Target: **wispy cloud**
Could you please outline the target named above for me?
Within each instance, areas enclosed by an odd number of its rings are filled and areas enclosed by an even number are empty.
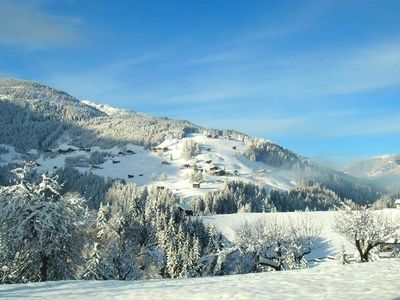
[[[241,131],[258,136],[278,136],[288,138],[327,139],[359,136],[366,136],[394,134],[400,134],[400,124],[398,121],[400,118],[400,113],[394,113],[386,115],[378,115],[374,117],[370,117],[362,116],[362,113],[339,111],[321,111],[317,114],[299,116],[299,115],[292,116],[276,115],[267,113],[262,116],[236,117],[225,117],[209,118],[205,115],[197,118],[198,122],[212,127],[221,128],[234,128]]]
[[[2,0],[0,3],[0,44],[22,46],[29,49],[40,49],[52,47],[58,47],[75,46],[86,41],[80,31],[81,19],[76,17],[65,17],[52,14],[45,11],[35,3]]]

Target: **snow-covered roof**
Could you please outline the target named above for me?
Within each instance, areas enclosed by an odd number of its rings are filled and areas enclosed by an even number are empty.
[[[178,207],[185,211],[193,211],[192,207],[188,204],[186,203],[182,203],[178,204]]]

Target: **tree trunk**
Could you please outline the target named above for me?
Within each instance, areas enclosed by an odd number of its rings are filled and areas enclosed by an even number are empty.
[[[48,262],[49,260],[48,256],[42,254],[41,259],[42,265],[41,263],[40,272],[40,281],[43,282],[47,281],[48,266]]]
[[[359,255],[362,263],[363,262],[367,262],[368,260],[368,256],[366,261],[365,259],[365,255],[362,250],[361,244],[360,243],[360,239],[359,241],[356,237],[355,242],[356,248],[359,253]]]

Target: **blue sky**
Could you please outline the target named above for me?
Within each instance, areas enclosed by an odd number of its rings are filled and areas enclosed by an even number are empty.
[[[0,1],[0,76],[15,77],[43,82],[67,91],[78,98],[173,118],[187,119],[208,127],[232,128],[277,142],[301,154],[330,163],[340,163],[350,159],[400,151],[400,1],[343,1],[269,1],[205,0],[159,1],[45,1]]]

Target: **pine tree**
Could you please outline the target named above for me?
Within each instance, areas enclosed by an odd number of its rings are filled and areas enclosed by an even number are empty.
[[[89,258],[85,266],[82,277],[81,278],[85,280],[105,280],[112,279],[110,275],[111,271],[109,267],[105,262],[100,251],[99,250],[98,243],[94,242],[93,248]]]
[[[18,179],[18,183],[8,187],[0,187],[0,252],[3,254],[7,270],[2,281],[9,282],[38,281],[69,279],[75,279],[77,267],[80,263],[84,229],[86,220],[83,205],[83,199],[72,197],[66,197],[60,194],[60,187],[56,177],[43,174],[39,183],[32,183],[27,181],[29,171],[33,169],[31,165],[14,171]]]

